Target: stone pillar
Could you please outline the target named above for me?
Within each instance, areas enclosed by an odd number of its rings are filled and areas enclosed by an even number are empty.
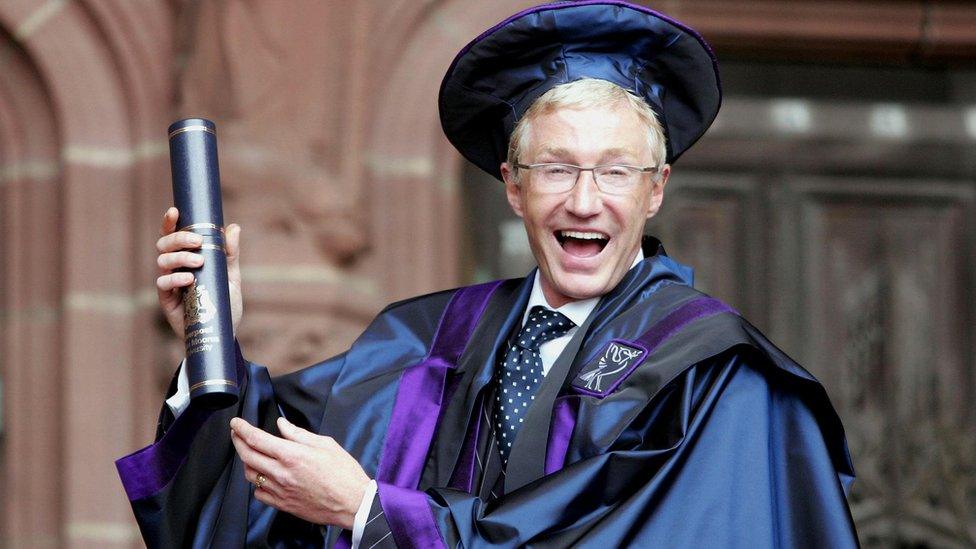
[[[114,1],[93,3],[51,0],[44,2],[12,1],[0,5],[0,25],[4,30],[4,126],[7,130],[2,146],[5,238],[3,304],[5,425],[4,474],[8,488],[3,517],[5,546],[111,547],[129,545],[139,538],[112,462],[150,437],[157,395],[153,355],[152,233],[159,231],[140,208],[141,201],[165,176],[165,135],[171,59],[169,15],[165,6]]]

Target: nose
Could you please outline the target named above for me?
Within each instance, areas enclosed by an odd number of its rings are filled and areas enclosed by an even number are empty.
[[[598,214],[602,208],[602,193],[597,185],[592,171],[581,171],[577,181],[566,200],[565,206],[568,211],[576,216],[584,218],[591,217]]]

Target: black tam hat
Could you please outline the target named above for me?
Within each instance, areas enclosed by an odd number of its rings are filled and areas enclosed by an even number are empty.
[[[722,98],[716,59],[710,47],[696,31],[660,13],[622,1],[604,0],[550,2],[518,13],[482,33],[459,52],[442,81],[439,97],[440,118],[446,136],[465,158],[500,180],[500,164],[506,160],[509,139],[518,120],[539,96],[558,85],[586,78],[607,80],[643,98],[657,114],[667,138],[667,163],[672,163],[703,135],[717,115]]]

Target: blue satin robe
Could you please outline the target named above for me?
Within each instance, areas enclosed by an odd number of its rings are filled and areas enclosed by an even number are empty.
[[[854,475],[842,427],[821,385],[734,312],[693,320],[667,333],[667,338],[605,396],[579,391],[577,374],[596,359],[611,340],[630,342],[660,326],[662,317],[702,295],[690,288],[691,272],[655,249],[630,273],[602,302],[553,408],[555,418],[542,454],[512,455],[508,468],[545,468],[545,472],[490,503],[476,496],[461,478],[465,441],[470,440],[500,347],[519,322],[533,279],[506,282],[495,289],[466,335],[471,341],[441,379],[443,400],[432,415],[436,429],[415,472],[380,481],[380,499],[398,546],[510,546],[825,547],[854,547],[858,543],[845,496]],[[279,413],[305,428],[334,437],[373,475],[388,476],[408,459],[393,455],[394,439],[395,405],[410,371],[426,370],[435,338],[458,291],[446,291],[393,304],[380,314],[346,353],[295,373],[271,380],[265,369],[238,357],[244,396],[238,408],[211,414],[191,407],[174,421],[164,406],[157,443],[118,461],[118,468],[149,547],[320,546],[346,543],[349,535],[308,523],[257,503],[229,440],[228,421],[235,414],[272,432]],[[561,444],[555,431],[570,429]]]

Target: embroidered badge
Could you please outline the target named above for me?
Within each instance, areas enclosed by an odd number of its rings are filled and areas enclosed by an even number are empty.
[[[598,359],[582,368],[572,385],[583,392],[604,396],[608,393],[639,364],[645,353],[643,349],[622,343],[618,341],[611,341],[604,351],[600,354]]]
[[[194,282],[190,287],[186,289],[183,298],[185,323],[188,327],[199,323],[205,324],[213,319],[216,314],[216,307],[209,290],[205,285],[198,285]]]

